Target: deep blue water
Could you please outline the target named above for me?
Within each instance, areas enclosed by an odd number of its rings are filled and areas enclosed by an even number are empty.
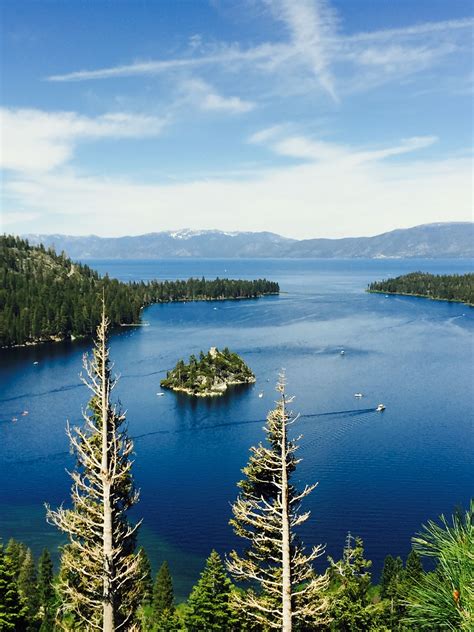
[[[439,273],[473,271],[473,261],[178,260],[158,261],[95,261],[92,267],[124,280],[197,276],[266,277],[279,281],[283,294],[258,300],[159,305],[148,308],[143,315],[149,326],[123,329],[111,339],[111,354],[121,378],[116,391],[126,409],[130,433],[135,439],[136,460],[133,472],[142,497],[135,514],[144,518],[141,537],[155,566],[165,559],[169,560],[179,597],[185,596],[213,547],[224,553],[237,543],[227,522],[241,469],[246,463],[250,446],[261,440],[263,421],[275,398],[274,384],[281,369],[286,368],[288,391],[296,396],[292,409],[303,414],[294,432],[304,434],[296,480],[301,483],[319,481],[319,486],[305,502],[313,515],[300,531],[305,544],[327,543],[327,554],[339,557],[347,530],[362,537],[377,576],[386,554],[407,556],[411,537],[426,520],[468,503],[474,484],[472,461],[474,390],[472,377],[474,309],[461,305],[415,298],[374,296],[364,291],[370,281],[419,269]],[[39,550],[43,545],[56,546],[62,537],[45,522],[43,502],[55,506],[68,500],[70,481],[64,468],[73,467],[64,430],[67,419],[78,424],[89,393],[80,383],[81,356],[90,343],[79,341],[4,351],[0,355],[0,538],[16,537]],[[228,346],[242,356],[258,376],[255,386],[235,388],[223,398],[200,402],[169,392],[157,398],[160,377],[180,359],[213,345]],[[373,411],[380,401],[388,408],[381,414]],[[352,395],[360,391],[366,395],[360,401]]]

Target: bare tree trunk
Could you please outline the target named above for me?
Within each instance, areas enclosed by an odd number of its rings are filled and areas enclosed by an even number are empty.
[[[106,355],[107,351],[105,342],[106,335],[105,313],[103,309],[101,329],[101,347],[100,352],[102,356],[102,400],[101,404],[102,410],[102,456],[101,469],[103,489],[103,548],[104,558],[103,581],[103,632],[115,632],[115,618],[112,581],[113,573],[113,534],[111,492],[111,483],[109,473],[109,464],[108,459],[109,455],[108,444],[109,439],[108,416],[108,382],[106,378]]]
[[[282,431],[281,448],[282,470],[282,488],[281,492],[282,496],[281,500],[282,506],[282,632],[291,632],[292,628],[291,580],[290,549],[289,499],[288,494],[287,448],[285,397],[283,393],[282,398]]]

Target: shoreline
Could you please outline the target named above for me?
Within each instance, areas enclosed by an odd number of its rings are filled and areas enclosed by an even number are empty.
[[[243,381],[235,381],[223,382],[222,385],[226,388],[221,388],[217,390],[212,390],[195,393],[192,389],[184,387],[174,386],[169,387],[163,386],[162,388],[176,392],[183,392],[191,396],[196,397],[218,397],[224,395],[227,390],[229,386],[238,385],[252,384],[256,383],[256,377]]]
[[[366,293],[375,293],[395,296],[397,295],[404,296],[408,296],[429,299],[427,300],[439,301],[462,304],[470,307],[474,307],[474,304],[461,299],[450,299],[439,297],[433,297],[428,295],[405,292],[393,292],[387,291],[366,289]]]
[[[266,297],[267,296],[278,296],[281,292],[269,292],[253,296],[224,297],[192,298],[186,298],[170,300],[163,300],[155,301],[141,307],[140,312],[153,305],[175,303],[202,302],[207,302],[233,300],[252,300]],[[48,339],[41,339],[33,341],[27,341],[23,343],[12,345],[5,345],[0,347],[0,350],[4,350],[37,346],[48,343],[52,343],[70,341],[89,339],[93,338],[94,334],[90,334],[64,335],[63,336],[57,335],[52,336]],[[124,327],[138,327],[149,326],[149,323],[121,323],[112,328],[112,330]]]

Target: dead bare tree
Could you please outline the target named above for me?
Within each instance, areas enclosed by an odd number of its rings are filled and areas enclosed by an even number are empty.
[[[328,599],[323,595],[329,581],[326,574],[317,576],[313,568],[313,561],[325,552],[322,545],[315,546],[307,555],[297,539],[294,530],[308,519],[310,512],[300,513],[301,502],[317,485],[308,485],[299,493],[290,482],[290,478],[300,460],[295,455],[300,437],[288,441],[287,428],[297,420],[287,409],[287,404],[293,401],[285,396],[285,377],[281,374],[276,390],[281,394],[274,409],[268,415],[265,430],[268,444],[252,447],[248,465],[243,470],[246,478],[239,483],[240,493],[232,508],[234,517],[231,521],[236,534],[248,540],[250,545],[243,556],[232,550],[227,563],[228,569],[237,581],[249,582],[258,588],[234,593],[234,606],[267,629],[271,628],[291,632],[294,623],[328,623]]]
[[[62,551],[59,589],[63,597],[62,616],[62,627],[84,630],[101,630],[108,632],[133,629],[133,618],[140,601],[140,576],[139,557],[135,552],[136,534],[139,524],[133,525],[127,520],[127,511],[138,501],[138,493],[134,488],[131,472],[133,443],[123,428],[125,416],[109,399],[117,380],[112,378],[107,337],[109,324],[103,303],[102,317],[91,359],[85,354],[83,362],[85,374],[80,377],[93,393],[87,411],[83,411],[84,423],[83,428],[67,426],[67,435],[77,460],[76,469],[70,473],[73,482],[71,491],[72,509],[60,508],[54,511],[47,507],[47,520],[68,535],[69,542]]]

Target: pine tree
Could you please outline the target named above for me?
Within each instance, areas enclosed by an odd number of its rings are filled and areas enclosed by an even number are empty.
[[[153,590],[153,602],[152,604],[153,618],[156,628],[160,632],[173,632],[181,627],[175,611],[174,602],[174,593],[171,575],[166,560],[161,566],[157,574]]]
[[[343,632],[352,632],[370,630],[374,615],[370,606],[369,591],[371,584],[371,577],[368,571],[372,563],[364,558],[364,551],[362,539],[358,537],[354,538],[348,533],[342,559],[336,563],[330,556],[329,559],[333,588],[331,596],[331,603],[330,612],[333,619],[334,629]]]
[[[218,553],[214,549],[208,558],[204,569],[198,582],[193,588],[187,603],[188,611],[185,620],[187,629],[191,632],[207,632],[224,630],[228,632],[238,629],[237,620],[231,608],[231,594],[233,593],[232,584],[226,573],[224,566]]]
[[[55,592],[53,584],[54,578],[54,570],[53,565],[49,551],[45,548],[40,556],[38,564],[38,595],[42,618],[41,632],[51,631],[54,617],[54,612]]]
[[[69,536],[69,544],[63,548],[59,581],[63,615],[74,617],[89,629],[101,629],[106,632],[129,627],[140,601],[139,556],[134,553],[137,526],[128,523],[127,512],[139,499],[133,485],[130,456],[134,445],[122,427],[126,417],[110,402],[110,394],[116,383],[111,377],[107,336],[109,324],[103,303],[101,323],[97,329],[97,337],[92,358],[83,358],[87,378],[82,378],[93,394],[89,404],[90,414],[84,413],[85,427],[66,430],[77,459],[77,467],[71,474],[73,481],[71,493],[73,508],[53,511],[48,508],[48,519]]]
[[[250,545],[243,557],[235,551],[231,552],[228,568],[236,580],[259,584],[260,592],[248,591],[235,593],[234,598],[235,607],[265,627],[291,632],[293,624],[306,622],[322,624],[327,621],[327,599],[321,595],[328,585],[328,576],[316,576],[311,563],[324,552],[322,546],[314,547],[308,555],[296,538],[294,529],[306,521],[311,513],[300,513],[300,503],[317,485],[311,485],[298,492],[289,480],[299,461],[295,455],[298,446],[296,441],[287,439],[288,427],[298,419],[287,411],[287,405],[291,400],[286,399],[284,376],[280,376],[277,390],[280,394],[277,407],[268,414],[266,427],[267,445],[260,444],[252,448],[248,465],[242,470],[246,477],[239,485],[241,491],[233,507],[234,518],[230,521],[237,535],[249,540]]]
[[[424,573],[424,570],[420,555],[416,550],[412,549],[407,558],[406,564],[405,566],[406,580],[411,583],[415,583],[421,579]]]
[[[24,629],[26,610],[22,602],[15,579],[14,570],[10,561],[4,552],[3,546],[0,542],[0,631],[5,632],[10,630],[13,631]]]
[[[31,549],[28,548],[18,576],[18,590],[26,606],[27,612],[28,625],[27,629],[34,629],[34,621],[39,609],[39,603],[38,588],[36,568]]]
[[[407,623],[414,626],[416,630],[453,630],[467,632],[474,630],[474,498],[468,510],[464,514],[457,510],[449,522],[443,514],[440,518],[440,524],[430,520],[420,534],[413,538],[414,549],[420,554],[434,559],[437,565],[434,572],[426,573],[419,582],[413,585],[407,596],[408,608]]]
[[[171,575],[166,560],[161,566],[157,574],[153,590],[153,612],[155,616],[159,618],[163,613],[165,611],[171,611],[173,608],[174,594]]]
[[[385,558],[381,576],[380,585],[380,594],[382,598],[388,598],[388,593],[389,587],[392,581],[395,574],[395,560],[392,555],[388,554]]]
[[[8,541],[5,551],[5,554],[8,558],[10,562],[10,567],[14,574],[15,579],[17,580],[24,560],[26,556],[27,551],[27,547],[22,543],[12,538]]]
[[[138,552],[139,562],[140,589],[141,597],[141,603],[144,605],[148,605],[152,603],[153,593],[152,571],[150,562],[147,554],[144,548],[141,546]]]

